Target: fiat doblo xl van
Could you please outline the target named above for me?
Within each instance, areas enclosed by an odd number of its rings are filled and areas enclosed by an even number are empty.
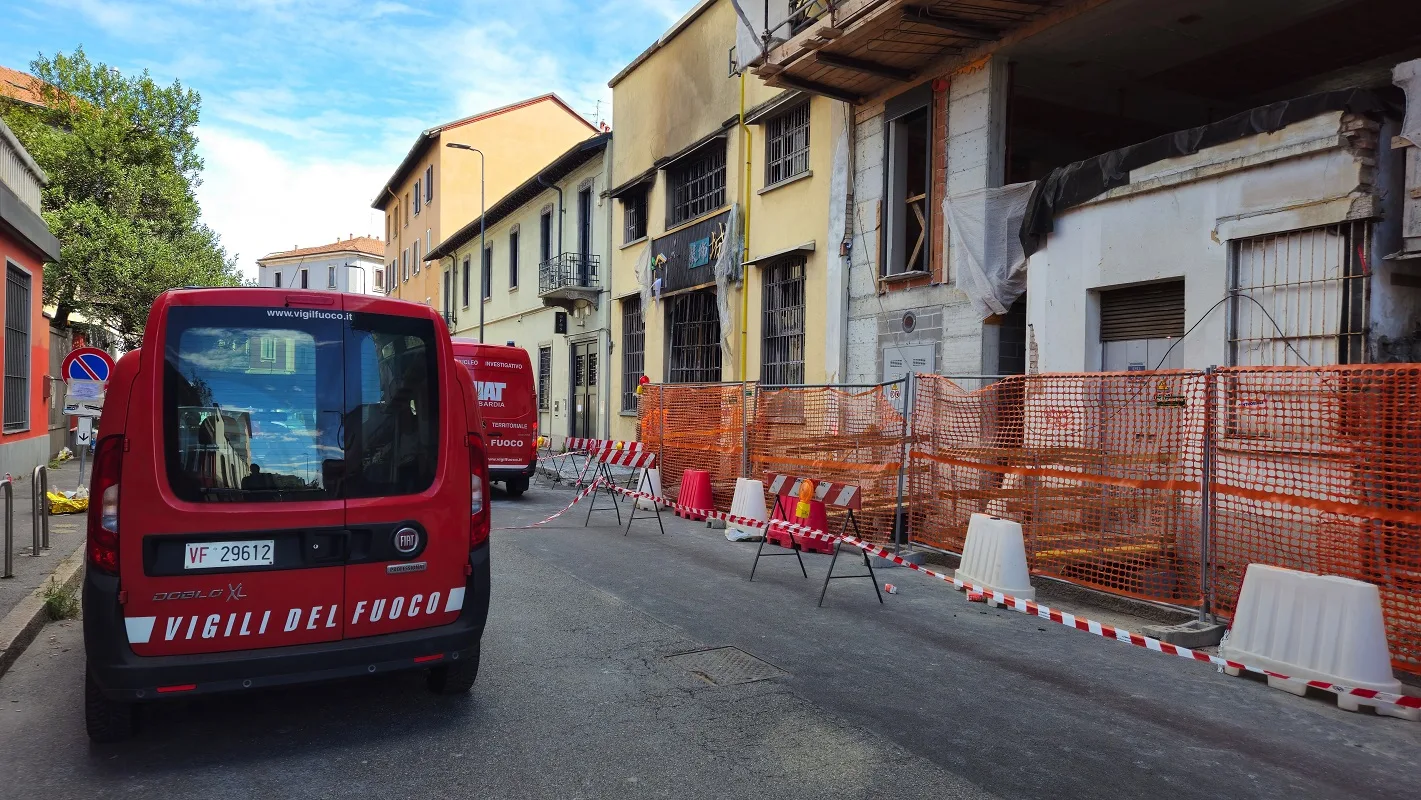
[[[519,496],[525,492],[535,471],[538,430],[538,404],[529,353],[517,346],[484,344],[472,340],[455,338],[453,344],[456,359],[470,371],[478,391],[480,411],[488,430],[488,453],[490,481],[503,483],[508,495]]]
[[[399,670],[427,669],[429,688],[439,693],[467,692],[476,678],[489,600],[489,514],[485,442],[474,383],[455,359],[447,330],[432,308],[387,298],[262,288],[178,290],[162,294],[151,311],[141,348],[121,356],[109,381],[92,474],[83,596],[86,722],[91,739],[112,742],[131,733],[136,705],[205,693],[232,692]]]

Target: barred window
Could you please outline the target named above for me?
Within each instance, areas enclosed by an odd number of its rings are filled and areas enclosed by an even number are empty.
[[[810,107],[807,102],[791,110],[769,120],[766,126],[766,169],[765,184],[770,186],[808,172],[809,164]]]
[[[720,325],[715,292],[701,290],[674,296],[666,303],[670,333],[669,366],[667,377],[668,383],[712,383],[721,381]]]
[[[761,380],[763,384],[775,386],[803,384],[805,371],[804,356],[805,340],[805,260],[801,256],[780,260],[763,269],[762,316],[763,331]]]
[[[552,369],[552,351],[550,346],[544,346],[539,349],[537,396],[539,410],[545,410],[549,409],[549,387]]]
[[[7,432],[29,429],[30,381],[31,281],[31,274],[7,263],[4,332],[4,389],[3,430]]]
[[[668,169],[668,214],[667,227],[672,227],[719,209],[726,203],[726,159],[725,144],[723,140],[714,143],[698,154],[686,158]]]
[[[621,300],[622,316],[622,332],[623,386],[621,410],[625,412],[635,412],[638,406],[636,388],[644,372],[645,326],[641,300],[638,295]]]
[[[1232,241],[1232,278],[1229,361],[1236,366],[1328,365],[1365,363],[1367,351],[1368,294],[1366,290],[1372,226],[1371,222],[1354,222]]]
[[[640,189],[622,197],[624,216],[624,243],[629,243],[647,236],[647,191]]]

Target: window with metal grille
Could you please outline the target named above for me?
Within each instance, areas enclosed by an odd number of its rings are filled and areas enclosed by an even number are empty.
[[[624,243],[629,243],[647,236],[647,192],[643,188],[622,197],[622,202],[624,214]]]
[[[805,316],[805,259],[800,257],[777,260],[763,269],[761,383],[768,385],[798,385],[804,382]]]
[[[7,432],[29,429],[31,297],[31,276],[23,270],[7,263],[4,357],[4,392],[3,429]]]
[[[509,233],[509,288],[517,288],[519,284],[519,231],[516,229]]]
[[[546,411],[549,407],[549,387],[552,369],[552,351],[550,346],[539,347],[538,375],[537,396],[539,409]]]
[[[702,383],[719,382],[721,378],[720,326],[715,292],[696,291],[671,297],[667,302],[668,328],[670,332],[669,363],[666,380],[670,383]]]
[[[672,227],[717,210],[726,203],[726,162],[725,141],[719,140],[706,147],[701,153],[687,157],[668,169],[668,211],[667,228]]]
[[[1372,222],[1361,221],[1231,241],[1232,281],[1229,326],[1229,362],[1235,366],[1363,364],[1367,354],[1368,284]]]
[[[799,106],[769,120],[766,126],[766,169],[765,182],[768,187],[809,171],[810,104],[804,103]]]
[[[492,273],[493,249],[490,247],[483,250],[481,279],[482,299],[488,300],[492,297],[491,285],[492,281]]]
[[[623,386],[621,410],[625,412],[635,412],[638,406],[636,388],[644,372],[645,338],[645,327],[641,299],[637,295],[621,300],[622,318],[622,332]]]

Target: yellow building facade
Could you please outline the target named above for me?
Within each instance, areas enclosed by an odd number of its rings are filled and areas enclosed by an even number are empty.
[[[736,13],[731,0],[704,0],[611,81],[616,132],[611,171],[613,214],[611,337],[613,344],[613,438],[636,437],[636,384],[643,374],[655,383],[760,381],[769,384],[817,384],[842,380],[840,335],[829,335],[826,309],[846,292],[840,260],[842,206],[837,229],[831,222],[831,174],[846,171],[846,113],[842,102],[769,87],[735,68]],[[732,250],[732,264],[719,257]]]
[[[557,96],[548,94],[430,128],[422,132],[370,205],[385,214],[385,273],[387,294],[445,310],[440,304],[440,275],[426,270],[424,258],[436,245],[482,212],[481,202],[490,206],[568,148],[596,133],[596,129]],[[451,143],[476,148],[484,154],[448,148]],[[481,177],[485,179],[481,199]]]
[[[486,213],[456,231],[427,254],[424,272],[440,274],[440,306],[454,336],[517,346],[527,351],[536,376],[540,433],[550,437],[554,447],[560,447],[565,437],[600,438],[609,427],[610,389],[606,367],[610,354],[606,296],[611,286],[606,273],[612,200],[607,196],[607,157],[613,134],[603,133],[584,140],[533,172],[532,176],[490,206]]]

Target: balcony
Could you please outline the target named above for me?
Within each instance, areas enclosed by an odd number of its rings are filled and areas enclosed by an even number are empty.
[[[599,256],[574,253],[563,253],[539,264],[539,294],[545,306],[565,308],[571,312],[580,303],[586,303],[596,307],[601,289],[599,277],[600,261]]]
[[[751,60],[752,71],[772,86],[802,90],[857,104],[896,87],[906,88],[933,76],[924,71],[943,58],[960,56],[965,62],[988,52],[1004,37],[1015,34],[1061,8],[1061,0],[1012,0],[1008,2],[970,3],[957,0],[780,0],[769,4],[770,45],[766,53]]]

